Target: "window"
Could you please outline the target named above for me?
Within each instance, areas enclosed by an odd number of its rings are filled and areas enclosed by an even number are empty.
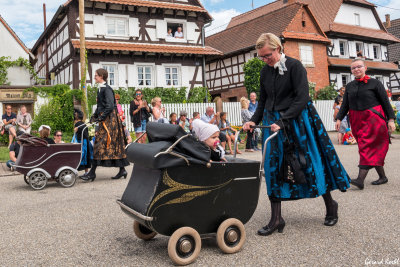
[[[166,85],[169,86],[178,86],[179,84],[178,76],[179,77],[178,67],[166,67],[165,69],[166,81]]]
[[[379,59],[380,57],[380,49],[379,45],[373,45],[373,58],[375,59]]]
[[[306,44],[300,44],[299,49],[300,49],[300,53],[301,61],[303,64],[304,65],[312,65],[314,64],[313,59],[313,54],[312,45]]]
[[[382,76],[375,76],[375,80],[376,79],[382,83],[383,84],[384,83],[383,78]]]
[[[138,69],[138,85],[141,86],[152,86],[152,67],[150,66],[139,66]]]
[[[341,76],[342,82],[342,86],[344,87],[349,83],[350,79],[350,75],[346,74],[342,74]]]
[[[116,86],[116,65],[106,64],[105,64],[101,67],[108,71],[108,83],[111,87]]]
[[[166,34],[167,38],[174,38],[183,39],[185,38],[184,31],[184,25],[181,23],[167,23],[167,32]]]
[[[364,57],[363,52],[363,43],[359,42],[356,42],[356,53],[357,57]]]
[[[355,25],[360,26],[360,15],[358,13],[354,13],[355,23]]]
[[[341,56],[345,56],[349,53],[346,52],[348,52],[347,45],[347,41],[339,41],[339,51]]]
[[[108,17],[106,21],[107,23],[107,35],[116,36],[127,36],[127,19],[123,18],[118,18]]]

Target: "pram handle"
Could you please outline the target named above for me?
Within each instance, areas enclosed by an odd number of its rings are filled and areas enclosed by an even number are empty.
[[[257,128],[262,129],[267,128],[271,128],[271,125],[267,126],[263,125],[253,125],[255,126],[251,125],[250,128],[255,129]]]

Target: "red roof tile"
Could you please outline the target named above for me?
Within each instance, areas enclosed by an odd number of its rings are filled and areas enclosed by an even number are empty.
[[[396,43],[400,42],[400,40],[394,36],[386,32],[387,31],[373,29],[369,28],[359,27],[361,26],[355,26],[344,24],[336,23],[332,23],[330,26],[330,31],[347,34],[368,37],[373,39],[386,40]]]
[[[321,35],[315,34],[310,34],[302,32],[296,32],[286,31],[286,30],[293,20],[298,12],[305,6],[299,3],[293,3],[293,4],[282,7],[269,13],[249,21],[244,22],[233,27],[228,28],[223,31],[210,36],[206,38],[206,44],[221,51],[226,55],[237,51],[254,47],[257,40],[262,33],[270,32],[278,36],[283,36],[292,39],[297,39],[323,42],[330,43],[330,40],[326,38],[325,34],[321,31]]]
[[[221,52],[211,47],[176,45],[153,44],[133,43],[123,42],[101,41],[86,41],[86,48],[94,50],[98,49],[101,50],[126,51],[157,53],[189,54],[208,55],[221,55]],[[74,48],[80,48],[80,44],[79,40],[75,39],[71,41]]]
[[[373,61],[366,60],[365,62],[367,67],[373,69],[385,70],[390,71],[399,71],[399,69],[397,65],[393,63],[389,62]],[[352,60],[353,59],[340,58],[328,57],[328,64],[331,66],[344,67],[348,67],[349,69],[351,64]]]
[[[314,41],[318,41],[328,43],[328,44],[331,43],[329,39],[321,35],[314,33],[309,33],[291,32],[286,31],[282,33],[282,36],[288,39],[296,39]]]
[[[165,2],[150,0],[90,0],[88,1],[96,2],[100,2],[114,4],[116,4],[138,6],[148,7],[161,8],[180,10],[198,12],[202,12],[207,13],[207,10],[203,8],[205,7],[186,4],[182,4],[169,2]]]

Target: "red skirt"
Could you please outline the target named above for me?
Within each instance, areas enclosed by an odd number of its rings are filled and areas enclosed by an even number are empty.
[[[359,165],[370,166],[383,166],[384,162],[389,146],[389,139],[388,130],[386,122],[378,115],[367,109],[362,111],[350,110],[349,113],[349,118],[352,132],[357,141],[358,145],[360,158]],[[381,113],[384,118],[385,115],[381,105],[380,105],[372,108]]]

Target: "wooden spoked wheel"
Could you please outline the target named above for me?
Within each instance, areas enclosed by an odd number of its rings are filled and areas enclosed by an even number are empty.
[[[218,229],[216,238],[217,244],[222,251],[229,254],[235,253],[239,251],[242,247],[245,241],[246,235],[244,226],[242,222],[235,218],[231,218],[226,220],[220,225]]]
[[[150,240],[156,236],[158,234],[145,226],[136,221],[134,221],[133,228],[135,235],[139,238],[143,240]]]
[[[201,239],[199,233],[194,229],[190,227],[181,227],[174,232],[170,238],[168,244],[168,253],[170,258],[175,264],[180,265],[187,265],[195,261],[199,254],[201,249]]]

